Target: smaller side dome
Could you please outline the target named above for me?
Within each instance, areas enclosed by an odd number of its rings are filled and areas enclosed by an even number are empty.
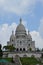
[[[10,37],[10,41],[14,41],[15,37],[14,35],[14,31],[12,31],[12,33]]]

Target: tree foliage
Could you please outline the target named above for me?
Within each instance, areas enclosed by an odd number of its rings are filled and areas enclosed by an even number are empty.
[[[4,56],[3,55],[3,52],[1,48],[2,47],[0,43],[0,57]]]
[[[15,49],[16,48],[12,45],[8,45],[10,46],[6,46],[2,47],[9,51],[14,51]]]
[[[2,46],[1,45],[0,43],[0,50]]]
[[[32,51],[32,48],[30,46],[29,51]]]
[[[38,47],[36,51],[39,52],[40,52],[40,49]]]
[[[42,50],[43,52],[43,47]]]

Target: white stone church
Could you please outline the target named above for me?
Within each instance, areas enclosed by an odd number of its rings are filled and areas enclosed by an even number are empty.
[[[15,33],[15,35],[13,30],[12,33],[10,37],[10,39],[7,43],[7,45],[13,45],[16,49],[16,51],[28,51],[31,47],[32,51],[35,51],[35,41],[33,41],[29,31],[28,30],[28,35],[25,28],[23,24],[22,23],[22,19],[20,19],[20,22],[16,29]]]

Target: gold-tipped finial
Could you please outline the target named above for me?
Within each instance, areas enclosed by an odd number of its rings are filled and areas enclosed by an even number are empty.
[[[22,23],[22,19],[20,17],[20,25]]]

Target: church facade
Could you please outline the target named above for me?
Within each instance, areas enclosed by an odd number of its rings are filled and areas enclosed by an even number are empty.
[[[32,49],[32,51],[35,51],[35,41],[33,41],[29,31],[28,30],[28,35],[25,28],[23,24],[22,25],[22,20],[20,18],[20,22],[16,29],[15,33],[15,35],[13,30],[12,33],[10,37],[10,39],[7,43],[7,45],[13,45],[16,49],[16,51],[29,51],[27,50]]]

